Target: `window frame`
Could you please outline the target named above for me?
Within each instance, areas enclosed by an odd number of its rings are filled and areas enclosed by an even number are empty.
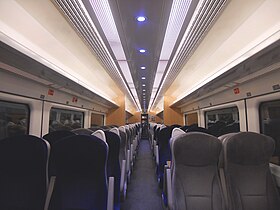
[[[71,109],[67,107],[63,107],[51,106],[49,111],[48,126],[48,132],[50,132],[50,128],[51,114],[53,110],[64,111],[66,113],[71,114],[71,117],[77,113],[81,113],[82,114],[81,127],[82,128],[84,128],[85,122],[85,112],[83,110]],[[60,114],[62,113],[61,111]],[[76,128],[71,128],[74,129]]]

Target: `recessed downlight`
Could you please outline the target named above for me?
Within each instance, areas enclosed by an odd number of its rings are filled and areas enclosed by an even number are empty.
[[[141,85],[144,87],[147,85],[143,84]]]
[[[145,70],[147,68],[144,66],[139,67],[143,70]]]
[[[147,18],[144,16],[139,16],[135,19],[139,22],[143,22],[146,21]]]
[[[141,77],[142,81],[143,80],[147,79],[145,77]]]
[[[144,49],[139,49],[140,54],[141,53],[145,53],[147,51]]]

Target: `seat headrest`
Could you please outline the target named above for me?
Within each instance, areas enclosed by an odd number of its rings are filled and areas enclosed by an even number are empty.
[[[86,135],[90,135],[94,132],[92,130],[84,128],[75,128],[77,129],[73,129],[72,132],[78,135],[82,135],[80,134]]]
[[[160,138],[164,138],[164,137],[169,139],[171,136],[172,131],[172,127],[168,126],[169,127],[165,127],[161,128],[161,129],[158,134],[159,139]]]
[[[174,159],[176,165],[180,164],[188,166],[198,166],[215,165],[217,164],[222,147],[222,143],[215,137],[211,135],[203,133],[195,132],[186,133],[175,137],[172,147]]]
[[[92,135],[95,136],[102,140],[106,142],[106,136],[103,130],[98,130],[94,132],[90,135]]]
[[[231,136],[224,141],[223,144],[225,148],[225,154],[227,158],[227,162],[229,162],[244,165],[257,165],[270,162],[269,160],[273,153],[275,145],[274,146],[274,141],[271,137],[256,133],[250,132],[241,132]]]
[[[118,128],[116,127],[113,128],[112,129],[111,127],[110,132],[112,132],[118,135],[119,136],[120,136],[120,132]]]
[[[174,128],[172,131],[171,137],[173,138],[182,134],[183,134],[187,133],[183,130],[178,128]]]
[[[67,130],[56,130],[58,131],[54,131],[47,134],[43,136],[43,139],[47,140],[50,144],[53,144],[58,141],[66,137],[76,135],[75,133]]]

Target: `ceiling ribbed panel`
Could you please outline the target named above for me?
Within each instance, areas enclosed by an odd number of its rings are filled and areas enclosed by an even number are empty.
[[[178,75],[194,51],[213,24],[216,19],[221,12],[228,0],[214,0],[216,1],[209,0],[205,0],[199,5],[193,20],[187,28],[183,40],[182,46],[172,59],[172,60],[168,65],[165,74],[167,74],[165,81],[164,80],[164,76],[161,82],[162,83],[162,87],[155,102],[153,108],[157,105],[163,96],[165,91],[166,91]]]
[[[122,91],[127,93],[127,95],[131,95],[128,90],[125,86],[120,74],[117,69],[118,68],[114,62],[114,58],[112,58],[109,52],[105,47],[105,45],[102,41],[101,36],[95,32],[97,31],[94,27],[90,19],[87,15],[82,8],[82,5],[78,1],[74,0],[67,0],[69,1],[61,0],[54,0],[55,4],[59,7],[65,16],[72,24],[77,32],[82,38],[88,46],[92,49],[92,53],[97,57],[107,72],[115,82],[121,89]]]

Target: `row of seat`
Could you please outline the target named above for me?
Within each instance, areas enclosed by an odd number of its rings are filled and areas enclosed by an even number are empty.
[[[4,139],[0,141],[0,165],[1,169],[0,176],[0,208],[10,210],[24,209],[37,210],[43,209],[56,210],[81,209],[85,210],[98,209],[109,209],[120,210],[120,192],[125,198],[128,177],[131,172],[130,152],[132,140],[139,140],[140,128],[138,124],[134,124],[108,130],[104,129],[99,129],[94,132],[76,135],[79,131],[55,131],[44,136],[43,139],[31,135],[18,136]]]
[[[153,141],[151,141],[151,145],[154,151],[154,155],[156,160],[157,170],[157,177],[159,181],[159,187],[162,188],[162,182],[164,169],[164,165],[166,165],[168,161],[171,161],[171,151],[169,145],[169,140],[171,137],[172,130],[175,128],[179,128],[184,131],[187,132],[200,132],[210,134],[215,136],[217,134],[212,130],[208,129],[201,127],[200,127],[196,124],[191,125],[187,126],[183,126],[175,124],[170,126],[168,126],[157,124],[151,124],[150,131]],[[225,133],[227,133],[233,130],[226,130],[229,131]],[[216,128],[218,128],[217,125]]]
[[[276,185],[271,174],[269,166],[269,160],[273,153],[274,149],[274,140],[267,136],[260,134],[249,132],[232,133],[221,136],[218,138],[205,132],[186,132],[182,129],[162,126],[158,136],[159,137],[157,147],[162,146],[162,140],[169,145],[171,156],[169,160],[172,160],[170,165],[163,165],[163,171],[162,190],[166,205],[168,209],[177,210],[186,209],[191,210],[195,209],[212,210],[273,210],[280,209],[280,200]],[[170,135],[171,138],[162,138],[161,133]]]

